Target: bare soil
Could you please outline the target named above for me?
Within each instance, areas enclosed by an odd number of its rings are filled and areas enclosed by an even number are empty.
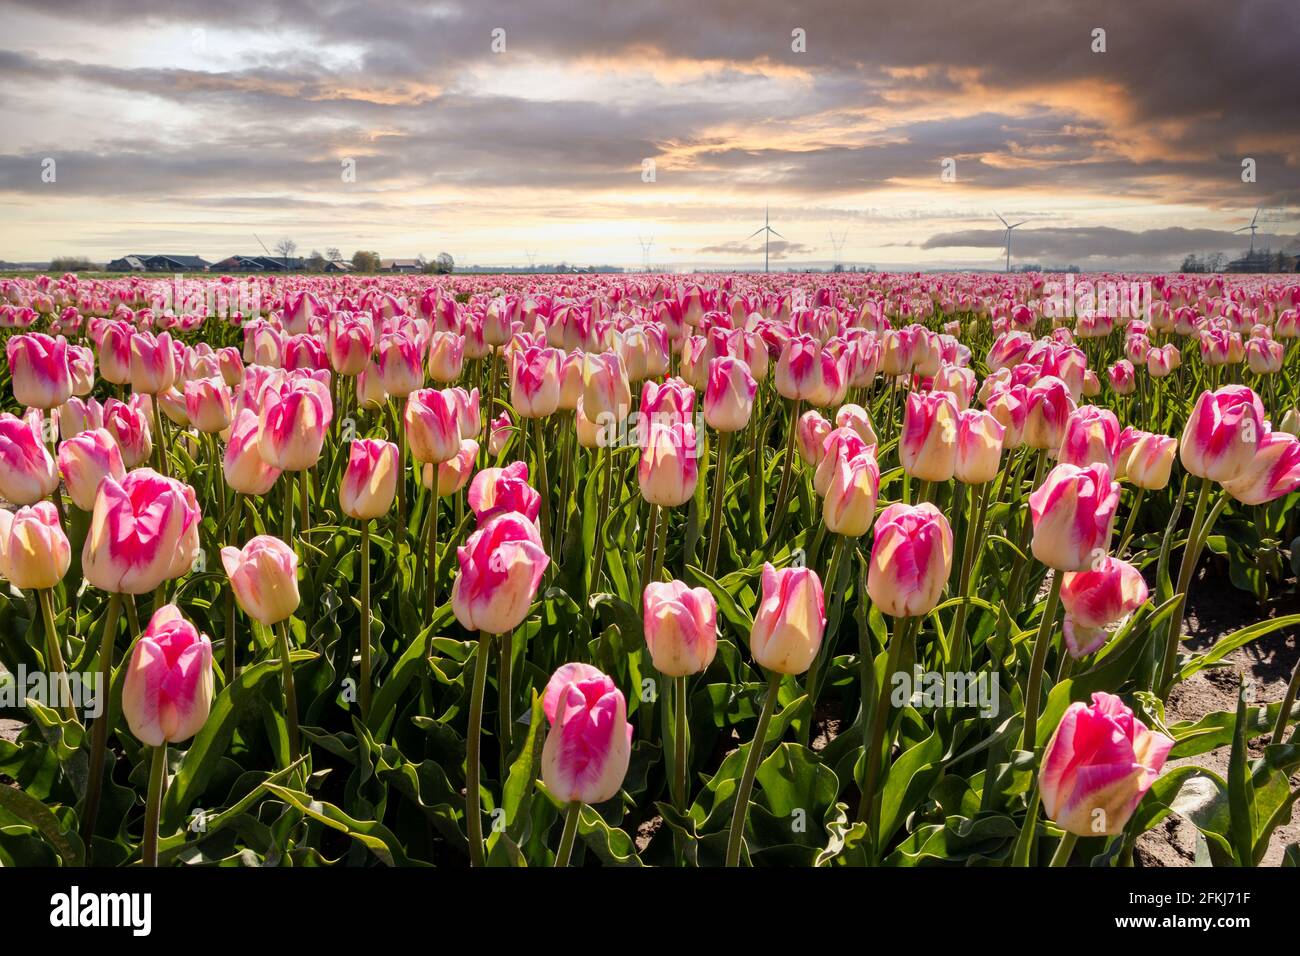
[[[1225,666],[1205,669],[1175,687],[1166,706],[1166,721],[1197,720],[1211,713],[1236,710],[1239,679],[1246,680],[1248,699],[1265,704],[1281,700],[1300,655],[1300,637],[1293,628],[1269,634],[1234,651],[1225,658]],[[1190,651],[1206,651],[1221,637],[1254,622],[1300,611],[1300,595],[1289,589],[1261,607],[1251,595],[1232,586],[1225,575],[1211,566],[1203,569],[1192,586],[1184,628],[1188,636],[1183,645]],[[1144,866],[1192,866],[1195,858],[1196,828],[1177,814],[1170,815],[1162,825],[1140,836],[1136,846],[1135,863]],[[1263,866],[1279,866],[1286,846],[1300,840],[1300,823],[1294,815],[1290,823],[1277,827],[1263,861]],[[1226,777],[1230,750],[1225,747],[1195,757],[1172,761],[1166,766],[1198,765]],[[1262,736],[1249,741],[1251,756],[1260,757],[1269,738]],[[1300,784],[1299,773],[1291,779],[1293,787]]]

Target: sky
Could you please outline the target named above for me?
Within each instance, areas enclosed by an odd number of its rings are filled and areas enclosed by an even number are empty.
[[[915,0],[881,3],[710,0],[585,4],[567,0],[422,3],[364,0],[41,0],[0,2],[0,259],[23,262],[77,254],[101,261],[130,253],[196,254],[214,260],[294,239],[300,252],[369,249],[386,258],[449,253],[461,264],[514,265],[560,262],[672,268],[762,268],[764,210],[779,236],[769,237],[773,268],[854,264],[887,269],[1002,268],[1006,243],[996,213],[1013,223],[1012,262],[1100,269],[1173,269],[1187,252],[1244,252],[1249,234],[1236,232],[1262,207],[1259,243],[1276,249],[1300,247],[1300,5],[1293,0],[1036,0]]]

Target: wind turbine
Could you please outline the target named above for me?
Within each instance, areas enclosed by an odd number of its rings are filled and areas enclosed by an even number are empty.
[[[765,206],[765,221],[764,225],[754,232],[747,236],[745,241],[762,233],[766,233],[765,238],[764,252],[765,262],[764,273],[769,272],[769,254],[770,236],[774,235],[784,240],[782,235],[770,227],[769,207]]]
[[[528,260],[530,271],[534,270],[536,257],[537,253],[534,251],[525,250],[525,255]]]
[[[1257,209],[1249,224],[1233,231],[1238,233],[1249,230],[1251,234],[1249,255],[1253,256],[1255,236],[1258,228],[1257,223],[1262,207]]]
[[[1010,271],[1009,265],[1011,252],[1011,233],[1013,229],[1029,221],[1025,220],[1012,224],[1008,224],[1006,220],[999,214],[995,211],[995,216],[1001,221],[1005,228],[1006,265],[1005,268],[1006,273]]]

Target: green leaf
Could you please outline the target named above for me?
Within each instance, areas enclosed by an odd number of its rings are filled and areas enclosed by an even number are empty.
[[[56,851],[66,866],[83,866],[85,853],[84,846],[74,827],[65,827],[53,811],[39,800],[17,788],[0,783],[0,811],[9,815],[38,831]]]

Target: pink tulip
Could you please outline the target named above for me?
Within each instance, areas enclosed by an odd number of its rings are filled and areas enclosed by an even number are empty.
[[[461,434],[456,399],[451,390],[418,389],[407,396],[403,419],[405,424],[407,441],[413,458],[418,462],[438,464],[455,457],[460,449]]]
[[[104,408],[104,427],[112,436],[120,449],[124,465],[129,469],[142,464],[149,459],[152,449],[151,428],[148,411],[143,404],[119,402],[115,399],[109,399]]]
[[[482,421],[479,390],[477,387],[469,391],[459,387],[443,389],[452,398],[455,408],[460,439],[477,439],[482,429]]]
[[[490,467],[480,470],[474,477],[468,492],[467,501],[480,527],[499,515],[513,512],[535,521],[540,513],[541,498],[540,493],[528,484],[529,473],[527,464],[522,461],[516,461],[504,467]]]
[[[1237,477],[1224,482],[1223,487],[1234,498],[1244,504],[1251,505],[1263,504],[1278,499],[1300,488],[1300,441],[1290,434],[1281,431],[1266,433],[1259,442],[1255,455]]]
[[[713,660],[717,646],[717,604],[711,593],[705,588],[689,588],[680,581],[650,582],[643,591],[643,631],[655,668],[667,677],[679,677],[703,672]]]
[[[1271,339],[1254,337],[1250,339],[1245,345],[1245,356],[1248,366],[1255,375],[1273,374],[1281,371],[1285,355],[1285,351],[1282,343]]]
[[[1084,466],[1100,462],[1113,470],[1120,432],[1119,422],[1115,414],[1107,409],[1092,405],[1083,405],[1075,409],[1067,419],[1058,456],[1058,462]]]
[[[899,449],[900,461],[906,473],[921,481],[945,482],[954,477],[957,443],[958,404],[949,392],[922,393],[910,392],[907,397]]]
[[[1034,556],[1047,567],[1062,571],[1083,571],[1093,567],[1107,554],[1119,499],[1119,484],[1112,480],[1110,470],[1104,463],[1081,467],[1069,464],[1060,464],[1053,468],[1029,499],[1033,531],[1031,546]]]
[[[796,424],[796,448],[805,463],[815,468],[821,463],[825,453],[825,441],[832,431],[831,423],[815,410],[809,410],[801,415]]]
[[[268,535],[260,535],[253,538],[241,549],[227,546],[221,549],[221,558],[237,602],[244,612],[258,622],[269,627],[289,618],[300,604],[297,574],[298,559],[294,550],[278,538]]]
[[[504,410],[491,422],[488,448],[490,455],[494,458],[501,456],[510,440],[513,428],[508,411]]]
[[[986,409],[1004,427],[1003,442],[1003,449],[1009,451],[1020,447],[1023,442],[1023,435],[1028,413],[1028,390],[1026,386],[1008,384],[994,390],[984,402]]]
[[[69,439],[85,431],[104,427],[104,407],[94,398],[83,399],[73,395],[58,410],[59,429],[62,439]]]
[[[407,396],[424,386],[423,354],[421,344],[413,337],[403,332],[394,332],[381,335],[378,345],[378,368],[385,392],[399,398]]]
[[[266,464],[284,471],[301,471],[309,469],[319,460],[328,429],[333,417],[333,409],[328,387],[312,377],[290,377],[278,388],[267,388],[262,395],[264,403],[259,414],[258,451]]]
[[[830,345],[820,345],[809,335],[799,335],[790,339],[782,350],[776,366],[775,381],[777,392],[788,399],[807,401],[818,408],[836,404],[842,401],[848,386],[848,357],[842,353],[838,355]]]
[[[834,420],[836,428],[848,427],[853,429],[866,445],[878,445],[878,439],[868,412],[860,406],[855,404],[845,404],[838,409]]]
[[[58,452],[58,468],[75,506],[84,511],[92,511],[100,481],[109,474],[119,482],[125,477],[126,469],[117,443],[108,429],[99,428],[85,431],[61,443]]]
[[[704,417],[709,426],[720,432],[734,432],[745,428],[751,417],[754,399],[757,392],[757,384],[747,363],[740,359],[724,356],[713,359],[710,363],[704,397]]]
[[[0,498],[16,505],[31,505],[55,492],[59,482],[54,460],[37,433],[28,422],[8,413],[0,413]]]
[[[350,444],[348,462],[339,489],[341,510],[350,517],[360,520],[379,518],[388,512],[394,500],[399,476],[402,470],[398,448],[394,443],[375,439],[355,439]]]
[[[976,485],[991,481],[999,472],[1005,429],[991,412],[968,409],[960,413],[958,419],[954,476],[962,483]]]
[[[1121,480],[1128,480],[1137,487],[1149,490],[1160,490],[1168,485],[1177,448],[1177,440],[1170,437],[1141,431],[1129,426],[1123,430],[1117,443],[1115,477]]]
[[[1130,395],[1136,388],[1135,372],[1133,364],[1126,359],[1122,359],[1111,365],[1107,372],[1108,381],[1113,391],[1119,395]]]
[[[821,456],[814,473],[813,482],[815,494],[823,497],[827,494],[841,462],[869,453],[874,457],[874,449],[870,449],[855,429],[843,427],[830,431],[823,440]]]
[[[436,382],[447,383],[455,381],[462,373],[465,354],[464,339],[459,333],[451,331],[438,331],[433,333],[430,343],[427,363],[429,376]]]
[[[683,423],[671,427],[655,423],[650,426],[645,448],[641,453],[638,469],[638,481],[642,495],[648,503],[665,507],[675,507],[685,504],[693,496],[698,480],[698,449],[693,425]]]
[[[223,381],[233,389],[243,382],[245,370],[241,355],[237,349],[232,346],[217,350],[218,371]]]
[[[1107,556],[1094,568],[1085,571],[1065,573],[1063,577],[1060,598],[1065,611],[1064,636],[1068,651],[1075,660],[1097,651],[1108,638],[1107,628],[1119,621],[1146,601],[1148,597],[1148,588],[1138,569],[1126,562]]]
[[[1075,401],[1066,383],[1059,378],[1045,375],[1028,388],[1027,407],[1023,439],[1024,443],[1033,449],[1056,451],[1060,446],[1068,419],[1075,406]]]
[[[100,374],[107,382],[120,385],[129,383],[131,379],[130,365],[131,361],[131,340],[134,333],[130,325],[124,322],[110,322],[105,324],[98,345],[98,354]]]
[[[230,424],[232,413],[232,401],[230,389],[220,377],[214,377],[185,382],[184,393],[186,413],[190,423],[196,430],[202,433],[214,434],[224,431]]]
[[[61,405],[73,395],[73,381],[66,340],[61,336],[55,338],[39,333],[27,333],[10,338],[6,347],[13,397],[20,405],[49,409]]]
[[[947,519],[932,503],[924,502],[914,506],[898,503],[886,508],[877,518],[868,569],[867,592],[881,611],[895,617],[913,617],[928,614],[938,602],[951,571],[953,551],[953,535]]]
[[[498,634],[509,632],[522,623],[528,612],[543,574],[550,560],[544,551],[537,527],[529,518],[515,513],[505,513],[492,518],[471,535],[466,544],[458,549],[459,571],[452,590],[452,608],[457,619],[466,629]]]
[[[436,494],[440,497],[445,497],[456,493],[464,487],[472,474],[480,445],[472,439],[462,439],[460,450],[454,458],[436,465],[426,464],[422,467],[421,479],[425,488],[433,489],[435,469],[437,478]]]
[[[84,577],[94,586],[109,592],[141,594],[151,591],[166,580],[178,577],[191,570],[199,545],[198,533],[201,515],[193,488],[145,467],[128,473],[120,482],[111,475],[104,476],[98,488],[82,558]]]
[[[158,609],[134,646],[122,690],[122,710],[133,735],[147,746],[156,747],[166,743],[181,742],[197,734],[208,718],[214,691],[211,641],[183,617],[176,605],[168,604]]]
[[[511,402],[517,414],[522,418],[530,419],[548,417],[558,409],[560,397],[560,364],[563,353],[557,349],[531,346],[511,353]]]
[[[281,469],[266,464],[259,451],[258,440],[260,427],[257,413],[246,408],[238,412],[233,420],[223,459],[223,473],[226,483],[237,493],[260,496],[267,493],[281,474]]]
[[[586,353],[583,362],[583,402],[585,413],[590,421],[599,424],[601,416],[611,416],[617,421],[626,417],[631,405],[630,385],[626,369],[621,357],[616,351],[596,354]]]
[[[357,376],[366,368],[374,350],[374,335],[372,325],[368,318],[354,313],[338,312],[332,315],[326,327],[325,338],[326,349],[331,366],[338,375]]]
[[[1265,411],[1259,396],[1247,386],[1229,385],[1212,392],[1203,392],[1198,399],[1185,427],[1180,446],[1180,454],[1183,465],[1193,475],[1219,482],[1228,482],[1242,475],[1253,460],[1267,428]]]
[[[616,797],[626,775],[630,759],[632,728],[626,718],[626,700],[610,678],[588,665],[568,664],[558,669],[549,682],[542,701],[550,727],[542,752],[542,777],[548,791],[559,801],[598,804]]]
[[[651,381],[645,382],[641,393],[640,420],[638,424],[638,440],[641,448],[646,447],[651,424],[656,424],[669,427],[684,423],[693,423],[696,398],[696,391],[682,379],[670,378],[661,384]]]
[[[756,663],[768,670],[784,674],[798,675],[806,672],[816,657],[824,635],[826,620],[822,584],[816,573],[807,567],[792,567],[779,570],[765,562],[762,575],[762,599],[750,635],[750,649]]]
[[[63,578],[69,568],[71,553],[70,544],[62,528],[56,506],[50,501],[40,501],[33,505],[20,508],[15,512],[0,509],[0,578],[6,579],[15,587],[22,589],[47,589],[55,587]]]
[[[1142,798],[1158,776],[1175,741],[1168,736],[1149,730],[1118,697],[1105,693],[1093,693],[1091,706],[1078,701],[1070,705],[1044,751],[1039,779],[1043,805],[1047,815],[1068,832],[1082,836],[1119,835]]]
[[[879,470],[873,447],[853,456],[836,454],[833,473],[824,494],[823,509],[823,521],[828,531],[850,537],[860,537],[870,530],[875,513],[879,491]],[[832,460],[829,453],[823,463]]]
[[[175,382],[177,373],[175,353],[171,336],[165,331],[156,337],[151,333],[141,331],[132,335],[130,342],[130,379],[132,390],[139,393],[156,395],[172,387]]]

